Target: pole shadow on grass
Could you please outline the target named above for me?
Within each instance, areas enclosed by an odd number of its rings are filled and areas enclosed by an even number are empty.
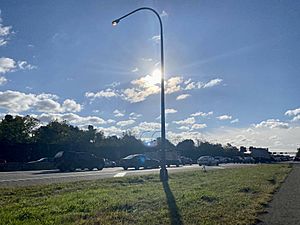
[[[183,225],[182,219],[178,208],[176,202],[175,198],[169,186],[168,181],[164,181],[162,182],[164,190],[164,191],[166,195],[169,212],[171,221],[171,225]]]

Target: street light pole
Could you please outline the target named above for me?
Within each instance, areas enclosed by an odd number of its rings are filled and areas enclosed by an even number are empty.
[[[165,103],[164,82],[164,57],[163,36],[163,28],[162,21],[160,16],[154,9],[147,7],[141,7],[113,21],[112,22],[113,27],[114,26],[118,24],[121,20],[138,11],[143,10],[148,10],[154,13],[157,17],[159,21],[160,27],[160,36],[161,56],[161,162],[160,177],[161,181],[167,181],[168,179],[168,173],[166,167],[166,161],[165,144],[166,140],[165,123]]]

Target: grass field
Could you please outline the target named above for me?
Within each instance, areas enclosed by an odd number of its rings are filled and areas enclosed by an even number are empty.
[[[186,172],[171,174],[169,183],[162,184],[159,180],[158,175],[137,176],[133,177],[92,181],[85,181],[53,185],[16,188],[0,188],[0,224],[26,224],[30,225],[39,224],[156,224],[231,224],[253,224],[256,220],[257,215],[262,212],[275,191],[291,169],[288,165],[259,165],[254,167],[247,167],[235,169],[218,170],[205,172]]]

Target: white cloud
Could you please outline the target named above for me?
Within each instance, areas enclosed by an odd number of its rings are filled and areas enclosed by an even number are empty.
[[[177,112],[177,110],[170,108],[169,109],[165,109],[165,113],[168,114],[178,113]]]
[[[135,68],[130,71],[134,73],[139,71],[139,70],[136,66]]]
[[[172,77],[166,81],[165,89],[165,93],[168,94],[169,94],[180,91],[181,90],[181,86],[179,85],[183,82],[183,78],[181,77]]]
[[[184,131],[177,133],[170,131],[167,132],[167,137],[172,143],[177,144],[177,143],[186,139],[191,139],[195,141],[196,144],[197,142],[197,140],[203,140],[203,134],[197,131]]]
[[[48,122],[56,120],[59,121],[66,121],[71,124],[76,126],[95,125],[100,125],[108,123],[103,119],[99,117],[93,116],[88,116],[84,117],[73,113],[67,113],[63,114],[57,113],[44,113],[36,117],[43,122]]]
[[[93,100],[96,98],[107,97],[105,98],[116,97],[121,97],[122,99],[131,103],[135,103],[144,101],[148,97],[152,95],[159,94],[160,92],[160,82],[161,80],[158,74],[160,72],[156,72],[151,75],[147,75],[131,81],[133,87],[129,87],[125,89],[119,90],[114,90],[109,88],[105,90],[102,90],[96,93],[90,92],[86,92],[85,96]],[[188,90],[205,88],[212,87],[220,83],[223,79],[216,79],[212,80],[207,83],[203,83],[199,82],[196,83],[191,81],[191,79],[186,81],[180,76],[176,76],[170,78],[165,81],[165,93],[170,94],[182,91],[183,90]],[[190,94],[181,94],[175,99],[182,100],[190,96]]]
[[[107,86],[115,88],[116,87],[120,85],[120,82],[112,82],[111,84],[105,85]]]
[[[300,115],[295,116],[292,120],[293,122],[298,121],[300,121]]]
[[[232,119],[232,116],[228,115],[222,115],[218,117],[215,117],[220,120],[228,120]]]
[[[108,136],[116,135],[119,136],[125,131],[120,128],[114,127],[116,126],[112,126],[110,127],[97,127],[97,129],[103,132],[104,132],[105,135]]]
[[[256,128],[269,128],[273,129],[274,128],[287,129],[289,128],[289,124],[285,122],[281,122],[280,120],[276,119],[269,119],[265,121],[262,121],[261,123],[254,125]]]
[[[87,98],[95,99],[96,98],[106,98],[117,97],[118,95],[116,91],[112,89],[108,88],[109,89],[99,91],[99,92],[94,93],[92,92],[86,92],[85,95]]]
[[[151,40],[155,42],[155,43],[159,43],[160,41],[160,35],[156,35],[152,37]]]
[[[6,90],[8,91],[0,92],[0,108],[6,109],[9,112],[15,113],[20,112],[31,110],[35,110],[41,112],[53,113],[70,111],[77,112],[81,110],[81,105],[77,103],[73,100],[67,99],[61,104],[57,102],[58,96],[50,94],[43,93],[38,95],[29,93],[29,94],[24,93],[16,91]]]
[[[17,63],[19,68],[22,70],[30,70],[38,68],[37,67],[30,64],[26,61],[18,61],[18,63]]]
[[[177,96],[176,100],[182,100],[187,98],[191,96],[190,94],[182,94],[178,96]]]
[[[187,126],[181,126],[177,129],[184,130],[188,130],[191,129]]]
[[[194,117],[195,116],[196,117],[197,116],[206,117],[212,115],[213,115],[213,111],[211,111],[206,113],[202,112],[197,112],[190,115]]]
[[[124,112],[122,112],[116,109],[116,110],[113,111],[115,117],[123,117],[125,115]]]
[[[143,115],[139,114],[133,112],[129,114],[129,119],[131,119],[135,120],[141,117]]]
[[[223,80],[219,78],[215,78],[217,79],[213,79],[207,82],[208,83],[199,82],[191,81],[193,80],[189,79],[186,81],[184,81],[185,86],[186,84],[185,88],[182,89],[184,90],[190,90],[197,89],[208,88],[216,86],[220,84]]]
[[[130,102],[131,103],[135,103],[143,101],[149,96],[160,92],[160,87],[159,87],[155,85],[147,86],[146,86],[138,88],[129,88],[124,90],[123,93],[123,99]]]
[[[187,130],[191,129],[187,126],[181,126],[177,128],[180,130]]]
[[[173,123],[181,125],[190,125],[195,123],[196,121],[194,117],[191,117],[184,120],[174,121],[173,122]]]
[[[1,76],[0,77],[0,86],[6,84],[7,83],[7,79],[5,77]]]
[[[218,78],[216,79],[214,79],[205,84],[204,84],[203,88],[207,88],[219,85],[223,80]]]
[[[213,130],[209,133],[206,133],[205,136],[207,140],[215,140],[218,142],[223,144],[230,143],[236,146],[243,146],[250,147],[248,146],[264,147],[268,147],[272,151],[296,151],[297,147],[299,147],[300,126],[292,126],[288,129],[274,129],[268,126],[264,126],[258,127],[253,126],[250,128],[220,128]]]
[[[112,119],[109,119],[105,122],[110,123],[115,123],[116,121]]]
[[[125,121],[120,121],[116,123],[117,125],[122,127],[131,125],[136,122],[133,120],[123,120]]]
[[[137,126],[132,129],[137,133],[139,133],[143,131],[153,131],[160,130],[161,126],[161,124],[160,123],[150,122],[142,122]]]
[[[160,15],[160,17],[167,17],[168,15],[168,14],[164,9]]]
[[[17,69],[24,70],[29,70],[37,68],[37,67],[30,64],[25,61],[19,61],[17,64],[14,59],[3,57],[1,57],[0,60],[0,74],[4,74],[9,72],[13,72],[17,70]],[[7,83],[7,79],[3,76],[0,76],[0,85],[5,85],[3,84]]]
[[[286,111],[285,114],[285,115],[292,116],[296,116],[296,115],[300,114],[300,108],[296,108],[296,109]]]
[[[12,33],[12,27],[10,26],[6,26],[2,24],[3,21],[1,15],[1,9],[0,12],[0,47],[6,45],[8,43],[10,34]]]
[[[233,124],[234,123],[238,123],[239,121],[238,117],[237,119],[235,119],[229,122]]]
[[[241,128],[225,127],[213,129],[209,131],[202,132],[194,131],[187,126],[183,126],[176,129],[187,130],[187,131],[178,132],[168,131],[167,134],[167,138],[172,142],[176,144],[180,141],[187,139],[191,139],[195,141],[195,144],[198,140],[203,141],[208,141],[214,143],[220,143],[224,145],[230,143],[238,147],[240,146],[244,146],[248,147],[252,146],[261,147],[266,147],[270,149],[270,151],[285,151],[289,152],[294,151],[299,147],[300,126],[294,125],[287,129],[273,129],[267,126],[259,127],[252,126],[248,127]]]
[[[151,58],[141,58],[142,61],[148,62],[152,62],[154,60]]]
[[[0,60],[0,73],[4,74],[8,72],[13,71],[16,67],[17,66],[15,61],[13,59],[9,58],[1,57]]]
[[[195,83],[196,82],[191,82],[190,84],[189,82],[185,88],[185,90],[190,90],[198,88],[197,87]]]
[[[207,127],[207,125],[205,124],[193,124],[192,126],[192,130],[202,129]]]
[[[63,103],[62,108],[64,112],[80,112],[82,110],[82,106],[74,101],[75,100],[70,99],[66,99]]]

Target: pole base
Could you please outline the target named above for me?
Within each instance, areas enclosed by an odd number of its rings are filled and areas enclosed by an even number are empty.
[[[160,181],[165,182],[169,181],[168,180],[168,172],[166,168],[161,168],[160,171]]]

